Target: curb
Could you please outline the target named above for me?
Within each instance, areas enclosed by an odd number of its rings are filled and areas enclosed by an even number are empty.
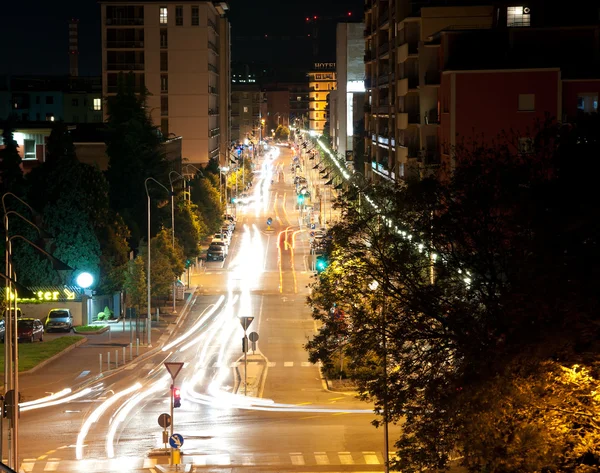
[[[89,340],[85,337],[83,339],[76,342],[71,345],[60,352],[45,360],[40,363],[36,366],[26,371],[19,372],[19,375],[30,374],[35,372],[56,359],[71,351],[84,343],[85,343]]]

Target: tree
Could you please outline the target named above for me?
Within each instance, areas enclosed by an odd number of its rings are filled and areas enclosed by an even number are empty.
[[[176,206],[175,221],[175,233],[176,239],[182,247],[185,259],[196,258],[200,253],[198,242],[209,235],[208,229],[200,215],[198,208],[195,204],[191,204],[180,202]]]
[[[124,277],[124,287],[129,305],[136,308],[139,314],[140,313],[140,309],[146,301],[147,293],[147,284],[144,258],[138,256],[127,264],[127,270]]]
[[[163,228],[157,234],[151,241],[151,292],[156,297],[167,298],[172,289],[173,281],[182,274],[185,268],[184,261],[183,250],[176,240],[175,248],[173,248],[171,236],[170,232]],[[143,258],[147,258],[146,254]]]
[[[217,231],[221,228],[223,209],[223,205],[221,204],[218,183],[214,181],[214,175],[210,174],[211,178],[196,178],[191,181],[191,201],[197,206],[199,213],[207,228],[210,234]]]
[[[395,466],[407,473],[448,467],[454,457],[472,472],[593,471],[599,467],[597,410],[589,403],[597,396],[592,385],[599,383],[598,354],[599,319],[597,286],[600,272],[590,270],[600,258],[598,243],[598,210],[593,197],[593,179],[588,171],[584,176],[571,165],[574,155],[587,170],[595,169],[600,151],[597,122],[568,127],[543,128],[534,138],[534,154],[519,155],[508,146],[488,148],[473,143],[455,150],[457,167],[448,182],[429,179],[400,186],[380,185],[368,190],[374,205],[349,199],[339,203],[344,217],[333,229],[333,245],[329,253],[330,265],[315,281],[309,303],[323,328],[307,345],[311,359],[331,366],[342,335],[346,341],[345,353],[351,361],[349,373],[358,384],[361,396],[375,400],[375,411],[382,416],[386,403],[389,422],[403,421],[403,431],[396,444]],[[331,316],[334,305],[347,313],[348,323],[340,327]],[[385,360],[388,371],[381,371]]]
[[[136,95],[132,73],[126,76],[120,75],[118,93],[108,99],[108,122],[109,132],[106,139],[109,167],[106,174],[110,187],[110,207],[122,215],[130,230],[132,247],[137,245],[146,225],[146,199],[145,178],[152,177],[163,183],[168,182],[167,174],[168,170],[167,161],[161,149],[162,136],[149,117],[146,107],[146,92]],[[156,207],[156,200],[162,197],[161,190],[157,190],[154,186],[149,186],[150,193],[153,198],[153,206]]]
[[[0,150],[0,183],[3,194],[8,191],[19,194],[23,187],[23,172],[21,168],[22,159],[18,150],[19,147],[14,137],[13,119],[6,119],[2,127],[2,136],[4,148]]]
[[[281,141],[287,141],[289,137],[290,133],[290,132],[289,128],[283,125],[278,125],[275,131],[275,139]]]

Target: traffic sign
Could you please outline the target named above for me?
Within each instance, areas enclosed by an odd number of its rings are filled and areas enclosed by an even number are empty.
[[[171,416],[168,414],[164,413],[160,415],[159,414],[158,421],[159,426],[166,429],[167,428],[171,425]]]
[[[259,340],[259,336],[257,332],[251,332],[248,337],[249,338],[251,342],[255,342]]]
[[[313,231],[316,227],[316,224],[315,223],[311,223],[310,226],[310,227]],[[315,235],[310,235],[313,236]]]
[[[273,218],[269,217],[267,219],[267,224],[269,227],[272,223],[272,219]]]
[[[171,376],[173,380],[174,381],[184,364],[183,362],[164,362],[164,364]]]
[[[312,232],[310,232],[310,237],[314,237],[315,236],[315,232],[310,231]]]
[[[172,448],[179,448],[183,445],[184,441],[184,439],[182,435],[177,433],[175,433],[171,435],[169,439],[169,443]]]
[[[241,317],[240,319],[240,323],[245,332],[246,331],[254,319],[254,317]]]

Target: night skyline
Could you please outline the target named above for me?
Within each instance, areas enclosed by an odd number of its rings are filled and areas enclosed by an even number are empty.
[[[3,13],[4,25],[0,33],[2,44],[11,46],[4,49],[3,59],[0,65],[0,74],[42,74],[63,75],[68,73],[68,25],[71,18],[79,19],[79,67],[81,76],[100,75],[101,67],[100,26],[100,5],[95,1],[76,2],[72,1],[48,3],[38,0],[27,2],[16,2],[5,5]],[[306,23],[306,18],[317,16],[332,25],[339,21],[360,21],[363,15],[363,0],[353,0],[322,2],[311,0],[296,3],[288,2],[284,4],[271,0],[252,2],[241,0],[230,0],[230,19],[232,34],[232,62],[263,62],[282,65],[294,63],[305,65],[310,61],[312,47],[307,35],[312,31]],[[293,55],[288,42],[284,41],[289,37],[298,40],[302,37],[307,37],[306,48],[298,50],[298,41],[294,42]],[[335,55],[335,44],[332,43],[327,55]]]

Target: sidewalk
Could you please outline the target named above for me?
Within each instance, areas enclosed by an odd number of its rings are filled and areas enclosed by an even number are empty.
[[[172,314],[172,305],[168,308],[163,308],[167,313],[161,313],[158,323],[154,315],[152,322],[151,346],[141,343],[146,341],[146,334],[141,335],[139,348],[136,350],[135,318],[132,322],[133,333],[130,333],[130,320],[109,323],[110,330],[100,334],[85,334],[86,341],[73,349],[60,353],[48,363],[27,372],[20,372],[19,377],[19,387],[23,401],[33,400],[59,391],[68,387],[74,389],[78,386],[88,383],[99,377],[103,373],[120,368],[137,360],[144,355],[161,347],[174,328],[179,316],[184,315],[189,311],[189,305],[196,287],[185,291],[184,299],[176,302],[177,314]],[[100,365],[100,355],[102,355],[102,369]],[[144,327],[140,322],[140,332]],[[125,350],[125,361],[123,357],[123,350]],[[110,364],[107,362],[110,352]]]

